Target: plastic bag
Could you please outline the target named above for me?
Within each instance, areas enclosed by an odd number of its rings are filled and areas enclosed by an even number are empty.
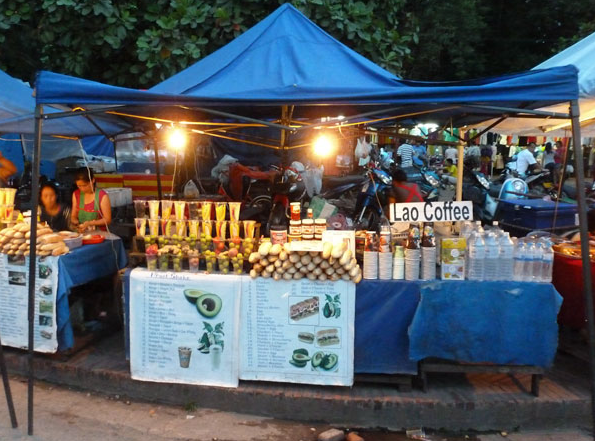
[[[364,158],[369,157],[372,148],[371,144],[367,143],[364,138],[359,138],[361,139],[358,139],[354,154],[356,158]]]
[[[322,178],[324,169],[322,165],[321,167],[313,168],[303,171],[301,174],[307,193],[310,198],[320,193],[322,186]]]
[[[200,193],[196,185],[193,180],[189,180],[185,185],[183,190],[183,194],[185,199],[195,199],[199,197]]]
[[[226,184],[229,182],[229,168],[231,164],[238,162],[236,158],[226,154],[212,170],[211,173],[211,177],[219,180],[221,183]]]

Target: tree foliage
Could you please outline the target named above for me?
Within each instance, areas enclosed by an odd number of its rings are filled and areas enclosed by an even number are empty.
[[[285,0],[42,0],[33,2],[26,0],[0,0],[0,68],[16,77],[32,81],[36,71],[45,69],[123,86],[145,88],[160,82],[220,48],[275,10]],[[580,38],[595,30],[595,10],[587,0],[450,0],[446,2],[438,0],[291,0],[294,5],[336,39],[388,70],[407,78],[427,80],[450,80],[486,76],[529,69]]]
[[[223,0],[207,1],[185,0],[124,1],[106,0],[44,0],[40,2],[29,2],[25,0],[0,0],[0,67],[19,77],[30,79],[36,70],[45,69],[129,87],[149,87],[165,79],[218,49],[267,16],[283,2],[278,0]],[[336,38],[389,70],[398,71],[410,50],[410,46],[417,38],[414,27],[402,23],[412,22],[402,8],[406,0],[387,1],[319,0],[296,0],[292,3]]]

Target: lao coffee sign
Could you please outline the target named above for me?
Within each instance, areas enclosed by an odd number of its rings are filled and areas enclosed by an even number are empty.
[[[473,220],[473,209],[471,201],[440,201],[436,202],[414,203],[396,203],[390,205],[390,222],[436,222]]]

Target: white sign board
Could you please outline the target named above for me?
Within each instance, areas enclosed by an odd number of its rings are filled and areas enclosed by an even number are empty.
[[[155,272],[137,268],[130,274],[130,316],[131,374],[133,379],[151,381],[237,387],[239,364],[238,349],[239,313],[241,290],[241,277],[236,275],[212,275],[172,272]]]
[[[390,205],[390,222],[431,222],[462,221],[473,220],[473,207],[471,201],[437,201],[435,202],[405,203],[396,203]]]
[[[10,256],[0,253],[0,335],[3,345],[20,348],[28,348],[28,292],[29,270],[29,258],[22,256]],[[58,350],[57,333],[56,305],[58,278],[58,257],[37,257],[35,287],[34,326],[34,350],[39,352],[54,353]]]
[[[240,379],[251,380],[349,386],[353,385],[355,293],[355,284],[346,281],[326,282],[305,280],[293,281],[278,281],[262,278],[252,279],[243,275],[241,319]]]

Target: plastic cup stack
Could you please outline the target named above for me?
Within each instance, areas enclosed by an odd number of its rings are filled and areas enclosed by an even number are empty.
[[[364,252],[363,273],[363,279],[378,279],[378,252],[370,252],[366,251],[368,252]]]
[[[402,246],[395,246],[395,253],[393,259],[393,269],[392,278],[397,280],[401,280],[405,278],[405,267],[404,250]]]
[[[422,247],[422,254],[421,277],[422,280],[434,280],[436,277],[436,247]]]
[[[421,250],[417,249],[405,249],[405,280],[419,280],[420,270]]]
[[[378,267],[378,275],[379,279],[384,280],[388,280],[392,279],[392,254],[389,252],[381,252],[377,254],[379,258]]]

